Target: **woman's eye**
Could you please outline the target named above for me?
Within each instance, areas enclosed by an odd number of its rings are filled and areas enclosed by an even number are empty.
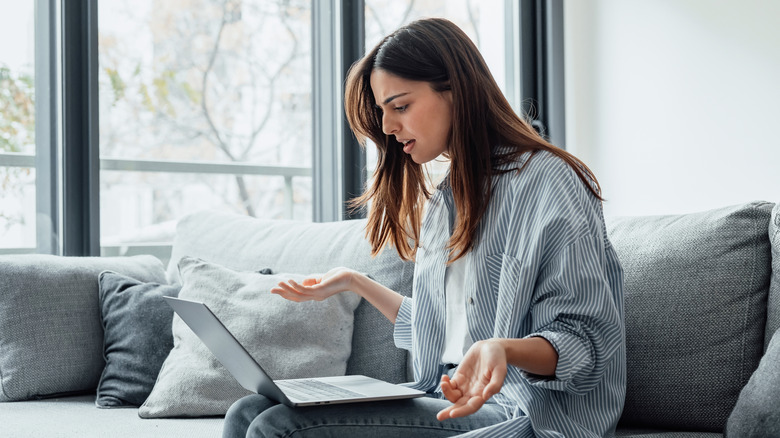
[[[401,112],[405,112],[408,106],[409,105],[402,105],[404,106],[399,106],[394,108],[396,111]]]

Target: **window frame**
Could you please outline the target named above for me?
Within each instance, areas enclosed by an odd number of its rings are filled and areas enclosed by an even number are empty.
[[[518,98],[522,97],[521,114],[532,115],[532,124],[546,139],[555,145],[565,149],[565,114],[563,8],[563,0],[525,0],[520,2],[517,12],[519,30],[517,43],[519,47],[520,67],[520,94]]]
[[[58,74],[59,70],[57,60],[57,20],[58,14],[56,0],[35,0],[35,43],[35,144],[36,153],[33,165],[36,170],[36,252],[44,254],[57,254],[62,253],[60,234],[60,221],[59,182],[60,172],[58,164],[59,127],[58,120]]]
[[[76,0],[61,2],[62,19],[62,168],[62,253],[68,256],[100,256],[100,182],[98,74],[98,0]]]

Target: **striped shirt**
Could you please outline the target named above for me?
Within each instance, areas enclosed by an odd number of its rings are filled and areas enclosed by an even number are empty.
[[[467,259],[464,285],[467,295],[467,318],[471,339],[544,337],[553,345],[559,355],[555,376],[550,378],[532,375],[510,365],[501,392],[490,400],[505,407],[509,420],[465,435],[471,437],[589,437],[612,436],[623,407],[626,384],[625,334],[623,306],[623,272],[616,254],[607,237],[601,205],[569,165],[551,153],[542,151],[532,155],[526,152],[513,167],[531,160],[521,172],[513,171],[495,177],[492,198],[480,225],[475,246]],[[441,357],[444,344],[445,312],[444,281],[448,251],[446,247],[451,234],[455,211],[451,189],[443,183],[427,203],[416,258],[412,298],[404,298],[395,323],[394,336],[396,345],[413,353],[414,387],[440,395]]]

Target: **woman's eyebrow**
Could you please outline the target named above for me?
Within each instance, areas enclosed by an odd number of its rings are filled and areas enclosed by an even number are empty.
[[[389,103],[393,100],[399,97],[405,96],[406,95],[411,93],[409,92],[404,92],[389,97],[383,101],[383,105],[387,105]]]

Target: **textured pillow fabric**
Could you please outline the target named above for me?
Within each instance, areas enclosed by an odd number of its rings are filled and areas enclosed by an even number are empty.
[[[352,292],[342,293],[321,302],[294,303],[270,293],[270,289],[280,282],[290,279],[303,280],[304,275],[263,275],[251,272],[239,272],[195,258],[185,257],[178,262],[183,286],[178,297],[206,303],[210,308],[273,379],[344,375],[351,348],[353,314],[361,298]],[[179,317],[175,315],[173,323],[174,348],[164,363],[152,392],[138,411],[141,418],[213,416],[224,414],[233,402],[248,393],[237,382]]]
[[[757,369],[741,392],[735,407],[728,420],[725,433],[726,437],[741,438],[773,438],[780,437],[780,330],[778,330],[771,339],[769,346]]]
[[[99,319],[98,274],[105,270],[112,270],[146,282],[166,282],[165,273],[161,262],[153,256],[113,257],[62,257],[46,255],[13,255],[0,257],[0,355],[0,401],[13,401],[69,393],[94,391],[104,366],[103,353],[103,331]]]
[[[246,216],[215,211],[203,211],[187,216],[178,223],[168,270],[169,283],[179,282],[176,262],[183,256],[198,257],[236,270],[249,271],[259,265],[271,267],[276,272],[307,274],[327,271],[335,267],[342,266],[366,273],[378,282],[404,296],[411,296],[414,263],[402,261],[394,249],[388,247],[376,257],[371,258],[371,249],[365,238],[366,219],[324,223],[261,220]],[[347,374],[360,374],[396,383],[410,381],[407,371],[407,351],[395,347],[393,336],[393,325],[369,303],[363,301],[355,312],[352,352],[347,367]]]
[[[106,408],[113,407],[140,406],[151,392],[162,364],[173,346],[171,327],[174,311],[163,301],[163,296],[177,297],[181,287],[177,285],[164,285],[157,283],[145,283],[111,271],[104,271],[99,275],[101,319],[104,335],[104,358],[106,363],[97,387],[96,406]]]
[[[627,394],[621,425],[630,426],[721,432],[741,390],[758,364],[762,354],[770,271],[770,253],[767,230],[772,204],[758,202],[686,215],[626,218],[608,221],[609,236],[619,256],[625,272],[625,310],[627,353]]]
[[[767,310],[767,322],[765,336],[764,349],[766,350],[772,336],[780,327],[780,202],[773,207],[769,227],[769,237],[771,246],[772,264],[772,269]]]

